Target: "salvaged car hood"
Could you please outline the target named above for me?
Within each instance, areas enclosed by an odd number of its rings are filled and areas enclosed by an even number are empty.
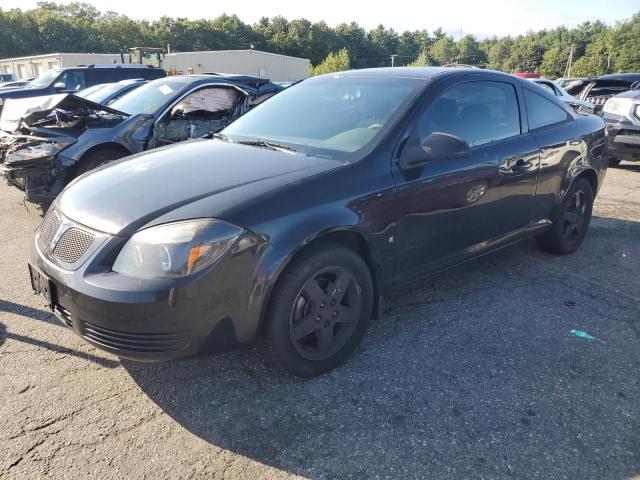
[[[110,108],[71,94],[57,94],[55,95],[50,95],[17,99],[7,99],[0,117],[0,130],[8,132],[14,132],[20,127],[21,121],[28,126],[41,119],[47,116],[57,109],[64,111],[73,111],[75,115],[80,115],[85,112],[88,115],[95,111],[100,111],[124,117],[129,117],[128,114]]]
[[[224,220],[225,212],[256,196],[292,182],[340,166],[338,161],[276,151],[217,140],[199,139],[142,153],[122,160],[91,172],[71,183],[59,196],[55,206],[67,217],[93,229],[116,235],[130,235],[143,226],[169,212],[206,198],[210,200],[211,210],[206,215]]]

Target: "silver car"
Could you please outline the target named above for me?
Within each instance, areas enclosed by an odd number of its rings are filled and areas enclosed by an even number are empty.
[[[577,111],[584,113],[588,113],[593,114],[595,111],[595,106],[593,103],[577,99],[573,96],[566,92],[563,88],[553,81],[545,78],[530,78],[529,80],[537,84],[559,98]]]

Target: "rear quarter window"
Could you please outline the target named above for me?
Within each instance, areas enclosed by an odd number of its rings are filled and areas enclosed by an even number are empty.
[[[155,79],[162,78],[166,76],[164,69],[156,68],[148,69],[142,69],[136,76],[131,78],[143,78],[149,80]]]
[[[534,92],[528,89],[524,89],[524,94],[530,130],[534,130],[540,128],[557,124],[567,121],[570,117],[569,112],[564,107],[557,104],[552,98],[548,98],[542,94]]]

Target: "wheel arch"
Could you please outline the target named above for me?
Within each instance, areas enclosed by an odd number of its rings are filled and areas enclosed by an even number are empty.
[[[591,186],[594,197],[594,199],[596,195],[598,190],[598,176],[595,170],[589,168],[582,171],[576,176],[575,176],[571,185],[572,185],[578,180],[583,178],[587,180]]]
[[[85,151],[81,156],[76,163],[77,164],[84,161],[90,156],[98,152],[103,151],[113,150],[118,151],[127,155],[131,155],[131,152],[125,147],[119,143],[115,142],[106,142],[93,146]]]
[[[123,157],[132,154],[127,148],[116,142],[105,142],[93,146],[82,153],[77,160],[70,165],[69,173],[67,175],[67,182],[70,182],[82,173],[82,169],[85,164],[90,161],[91,157],[95,154],[104,151],[117,151],[121,153]]]
[[[343,226],[325,230],[314,234],[310,236],[289,253],[282,262],[271,283],[271,287],[265,297],[261,310],[257,335],[261,336],[264,331],[266,316],[272,301],[274,291],[280,279],[296,258],[313,249],[320,248],[324,245],[335,245],[344,247],[351,250],[362,258],[369,269],[374,287],[374,303],[372,317],[378,319],[380,310],[380,299],[382,290],[381,281],[381,267],[380,262],[370,243],[362,233],[350,227]]]

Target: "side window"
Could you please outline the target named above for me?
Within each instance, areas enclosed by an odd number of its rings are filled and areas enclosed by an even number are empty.
[[[111,83],[116,82],[121,80],[123,76],[119,71],[119,69],[111,68],[105,68],[101,73],[102,78],[100,83]]]
[[[65,84],[64,90],[69,91],[78,91],[85,88],[85,80],[84,71],[78,70],[68,70],[63,73],[56,81],[56,83],[61,82]]]
[[[117,82],[123,80],[131,78],[137,78],[136,72],[132,69],[124,68],[114,68],[109,70],[109,75],[113,82]]]
[[[521,134],[519,110],[515,89],[511,84],[500,82],[484,81],[462,83],[451,87],[433,101],[421,116],[418,122],[419,143],[431,134],[436,132],[453,134],[463,139],[472,147],[478,146]]]
[[[524,94],[528,114],[529,126],[531,130],[563,122],[567,120],[569,116],[568,112],[554,102],[535,92],[525,89]]]
[[[235,89],[228,87],[208,87],[199,89],[189,94],[180,100],[157,122],[149,144],[150,148],[163,144],[173,143],[192,138],[197,138],[210,133],[217,132],[242,113],[246,99],[244,94]]]

